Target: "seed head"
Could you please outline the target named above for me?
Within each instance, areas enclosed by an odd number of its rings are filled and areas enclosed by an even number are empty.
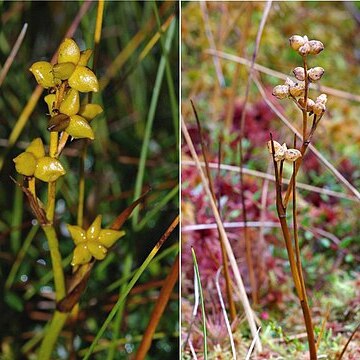
[[[303,36],[298,35],[294,35],[289,38],[290,45],[295,51],[299,50],[299,48],[305,44],[308,40],[307,36],[301,37]]]
[[[323,43],[317,40],[312,40],[308,42],[310,49],[309,54],[313,55],[317,55],[318,54],[323,50],[324,50],[324,46]]]
[[[315,82],[319,80],[320,80],[324,73],[324,69],[321,67],[315,67],[308,70],[308,76],[310,81]]]
[[[309,54],[311,50],[311,48],[308,42],[304,43],[298,50],[298,52],[299,54],[304,57],[305,56]]]
[[[312,112],[313,111],[313,107],[315,104],[315,103],[312,99],[308,98],[307,101],[307,106],[306,110],[309,112]],[[305,103],[304,98],[302,98],[298,99],[298,101],[299,105],[303,108],[305,107]]]
[[[272,95],[278,98],[279,99],[284,99],[289,97],[289,86],[287,85],[276,85],[273,90]]]
[[[294,97],[297,97],[304,96],[305,91],[305,87],[304,83],[294,83],[294,85],[290,86],[289,89],[290,94]]]
[[[305,71],[303,67],[296,67],[293,71],[295,78],[300,81],[304,81],[305,79]]]

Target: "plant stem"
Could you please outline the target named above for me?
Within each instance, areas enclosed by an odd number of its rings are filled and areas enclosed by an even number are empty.
[[[66,295],[64,275],[62,265],[62,261],[59,249],[57,235],[53,226],[49,225],[45,225],[42,227],[46,235],[48,241],[51,258],[53,271],[54,275],[54,279],[56,296],[56,300],[59,301]]]
[[[306,328],[310,354],[310,359],[317,359],[317,354],[316,356],[317,349],[315,341],[314,336],[312,321],[310,310],[307,297],[305,283],[303,274],[300,254],[300,250],[298,238],[297,214],[296,199],[296,177],[294,177],[293,184],[293,226],[295,247],[296,259],[297,267],[300,280],[303,299],[301,303]],[[295,148],[296,142],[296,135],[294,138]],[[293,166],[295,172],[295,162]]]
[[[46,360],[51,358],[52,350],[63,327],[69,314],[70,313],[63,313],[56,311],[52,320],[51,321],[50,326],[46,329],[46,334],[42,342],[38,355],[38,359]]]
[[[310,356],[310,360],[317,360],[317,355],[316,346],[313,329],[312,320],[310,310],[307,299],[305,296],[304,300],[301,301],[301,305],[305,322],[306,329],[309,347]]]

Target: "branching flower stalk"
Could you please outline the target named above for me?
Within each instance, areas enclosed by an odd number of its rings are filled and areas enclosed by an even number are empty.
[[[296,177],[301,165],[303,157],[311,141],[318,124],[326,110],[326,106],[327,98],[325,94],[321,94],[314,102],[309,96],[309,86],[311,82],[315,82],[320,80],[324,73],[324,69],[320,67],[316,67],[308,69],[307,56],[319,54],[324,48],[323,44],[317,40],[308,40],[307,36],[294,35],[289,39],[290,45],[302,58],[303,66],[294,68],[293,72],[298,82],[295,82],[289,78],[286,80],[285,84],[276,86],[273,90],[273,95],[280,99],[291,99],[302,113],[302,143],[300,149],[296,149],[296,142],[294,139],[294,148],[288,149],[286,143],[281,144],[273,139],[271,133],[267,148],[272,156],[275,171],[276,189],[276,207],[285,243],[290,264],[291,271],[297,295],[300,301],[304,318],[307,334],[310,356],[311,360],[317,360],[317,351],[310,309],[307,297],[301,262],[299,243],[297,220],[296,197],[295,187]],[[282,191],[282,178],[284,163],[286,161],[293,163],[293,170],[290,183],[284,197]],[[293,196],[293,231],[294,245],[287,219],[287,205],[292,194]],[[312,121],[310,130],[308,132],[308,122],[312,116]]]
[[[97,76],[86,66],[92,54],[92,50],[81,51],[73,39],[67,38],[59,46],[57,62],[53,66],[50,62],[42,61],[35,62],[30,68],[38,84],[49,91],[44,99],[48,107],[49,119],[47,128],[50,133],[49,150],[47,155],[41,138],[35,138],[22,154],[17,156],[14,160],[16,171],[24,176],[23,190],[27,196],[32,210],[37,218],[46,236],[49,246],[53,272],[57,307],[53,318],[48,327],[39,351],[38,358],[43,360],[50,359],[53,348],[71,310],[77,303],[84,289],[94,262],[105,258],[109,249],[125,232],[118,229],[102,229],[101,224],[102,216],[99,214],[87,230],[77,225],[68,225],[68,229],[74,241],[75,246],[72,260],[73,272],[72,284],[66,290],[62,258],[59,248],[59,241],[54,224],[56,193],[56,181],[67,173],[59,159],[69,137],[73,139],[88,139],[93,140],[95,136],[89,122],[104,110],[99,105],[90,103],[80,106],[80,93],[97,92],[99,88]],[[37,180],[48,183],[48,194],[45,206],[36,195]],[[131,214],[130,210],[122,217],[126,218]]]

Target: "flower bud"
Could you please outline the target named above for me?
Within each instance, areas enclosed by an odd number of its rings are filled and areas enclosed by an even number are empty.
[[[79,111],[78,114],[85,118],[88,121],[90,121],[98,115],[103,112],[103,110],[101,106],[97,104],[88,104],[81,106]]]
[[[309,112],[312,112],[313,111],[313,107],[315,104],[315,103],[312,99],[308,98],[307,101],[307,109],[305,109]],[[304,98],[299,98],[298,101],[299,105],[303,108],[305,107],[305,103]]]
[[[79,91],[84,93],[92,91],[93,92],[97,92],[99,89],[98,81],[96,75],[88,68],[84,66],[77,66],[72,74],[69,79],[68,82],[70,86],[71,87]]]
[[[54,87],[55,85],[52,69],[52,65],[48,62],[44,61],[39,61],[32,64],[32,65],[29,70],[32,72],[38,84],[42,86],[43,88],[47,89],[51,87]]]
[[[315,82],[319,80],[320,80],[324,73],[324,69],[321,67],[316,67],[308,70],[308,77],[310,81]]]
[[[15,164],[16,171],[20,174],[27,176],[33,176],[35,171],[36,163],[36,159],[35,157],[32,153],[28,152],[23,152],[15,158],[13,160]]]
[[[36,178],[37,178],[45,182],[52,182],[57,180],[58,178],[66,173],[64,169],[59,160],[46,156],[41,158],[37,161],[37,162],[34,174]]]
[[[272,95],[278,98],[279,99],[284,99],[288,97],[289,97],[289,86],[287,85],[276,85],[273,90]]]
[[[303,67],[297,67],[293,70],[294,76],[295,76],[297,80],[302,81],[306,80],[305,79],[305,71]]]
[[[74,64],[71,62],[66,62],[62,63],[59,63],[54,65],[53,68],[53,72],[54,76],[56,79],[65,80],[69,78],[73,72],[75,68],[75,64]]]
[[[80,108],[80,98],[79,93],[76,89],[70,88],[66,94],[62,102],[61,102],[59,110],[63,114],[69,115],[69,116],[77,114]]]
[[[304,45],[307,40],[308,40],[306,36],[303,37],[299,35],[294,35],[289,38],[290,46],[296,51],[302,46]]]
[[[290,86],[289,90],[290,94],[294,97],[299,97],[304,95],[305,91],[305,85],[302,83],[295,83],[295,85]]]
[[[298,53],[302,56],[304,57],[305,56],[309,54],[311,49],[309,43],[307,42],[305,42],[304,45],[303,45],[298,49]]]
[[[61,44],[59,48],[58,57],[58,63],[65,63],[69,62],[74,64],[75,65],[77,64],[80,58],[80,50],[78,46],[74,40],[69,38],[66,38]]]
[[[94,139],[94,134],[92,129],[86,120],[82,117],[78,115],[74,115],[70,116],[70,121],[68,127],[66,128],[66,132],[70,135],[75,138],[88,138],[92,140]]]
[[[68,126],[70,122],[70,118],[68,115],[60,113],[60,114],[54,116],[49,120],[47,130],[51,132],[61,132],[65,130]]]
[[[320,53],[324,48],[324,47],[323,43],[317,40],[312,40],[308,42],[310,49],[309,54],[316,55]]]
[[[78,63],[78,65],[87,66],[88,64],[88,62],[93,52],[94,51],[90,49],[86,49],[88,50],[81,51],[80,55],[80,59]]]
[[[292,162],[296,161],[298,158],[302,157],[302,155],[300,151],[296,149],[287,149],[285,153],[285,160]]]

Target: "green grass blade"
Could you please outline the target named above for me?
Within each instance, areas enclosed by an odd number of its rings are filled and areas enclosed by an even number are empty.
[[[207,337],[206,322],[206,318],[204,302],[200,276],[196,255],[194,250],[192,247],[192,254],[194,265],[194,269],[196,277],[199,287],[200,300],[202,312],[203,325],[202,330],[203,330],[204,348],[204,360],[208,360],[207,347]]]

